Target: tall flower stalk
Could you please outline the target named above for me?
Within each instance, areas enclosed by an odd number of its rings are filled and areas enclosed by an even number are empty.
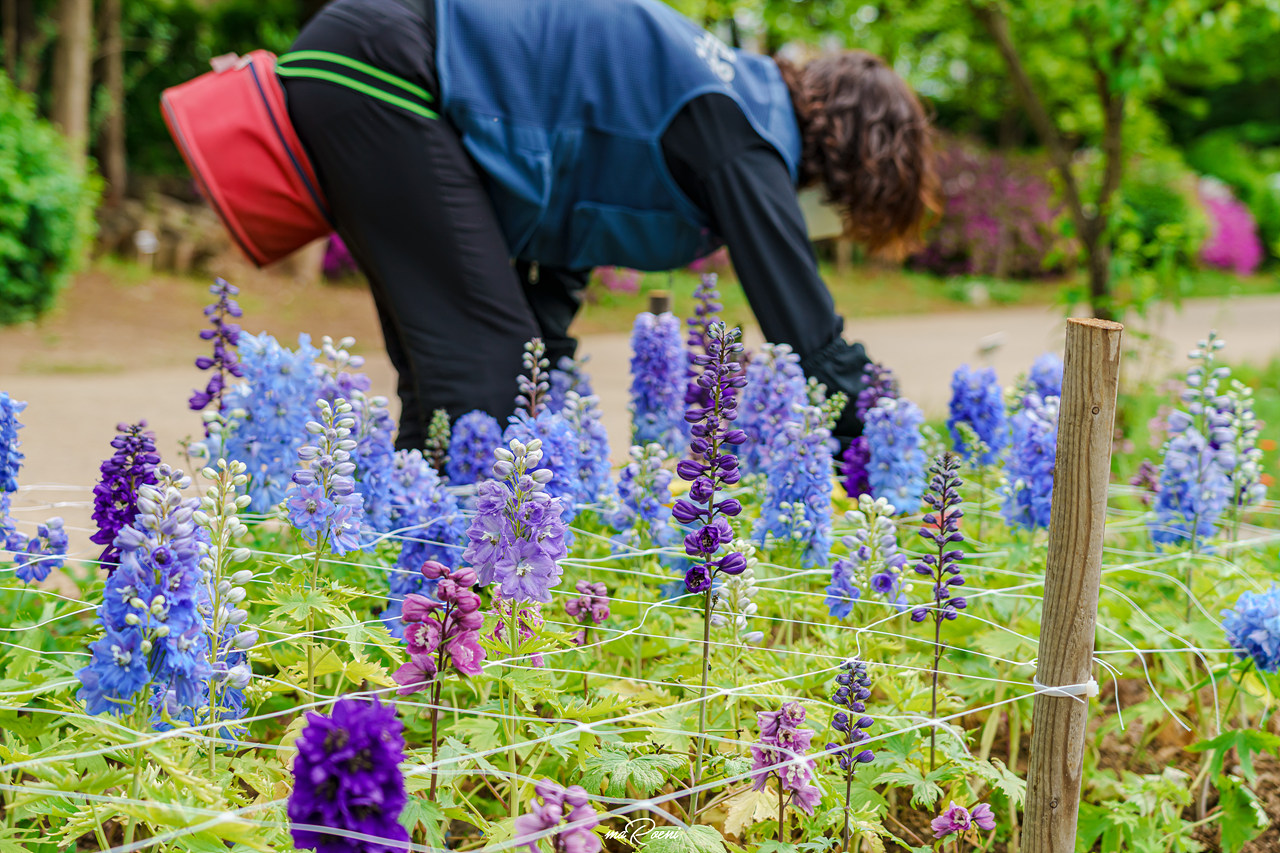
[[[200,339],[213,342],[212,356],[198,356],[194,362],[200,370],[215,370],[204,390],[195,391],[189,401],[189,408],[195,411],[202,411],[212,404],[215,416],[221,412],[223,396],[227,387],[228,376],[239,378],[244,374],[235,350],[240,334],[240,327],[230,320],[242,317],[242,310],[234,298],[239,292],[238,288],[221,278],[215,278],[215,283],[208,289],[217,299],[204,309],[205,316],[209,318],[211,327],[200,331]]]
[[[803,757],[810,747],[814,731],[800,727],[806,716],[805,708],[797,702],[786,702],[778,711],[760,712],[758,716],[760,739],[751,749],[753,757],[752,777],[754,790],[764,790],[770,777],[776,777],[778,785],[778,841],[786,844],[785,808],[789,803],[807,814],[812,815],[821,798],[821,790],[813,783],[814,771],[814,760]]]
[[[837,687],[832,696],[832,702],[843,709],[833,715],[831,727],[838,735],[838,740],[827,744],[826,749],[835,755],[846,782],[843,835],[843,849],[850,852],[850,817],[853,781],[858,764],[874,761],[873,750],[859,747],[870,738],[866,731],[874,722],[871,717],[865,715],[865,702],[870,696],[871,683],[865,662],[856,657],[841,664],[841,671],[836,677]]]
[[[965,540],[958,527],[963,514],[959,489],[962,483],[957,473],[960,463],[959,457],[948,451],[931,466],[929,490],[924,499],[930,510],[924,517],[920,535],[931,543],[931,552],[926,552],[914,568],[915,573],[929,578],[933,583],[933,605],[916,607],[911,614],[912,621],[921,622],[932,616],[935,624],[931,698],[930,763],[931,772],[935,765],[939,667],[943,651],[941,640],[941,626],[944,621],[955,619],[968,602],[962,597],[954,595],[954,588],[964,584],[960,563],[965,553],[952,547]]]
[[[699,704],[699,735],[695,760],[694,787],[701,781],[705,739],[713,583],[716,573],[740,574],[746,567],[745,556],[733,551],[719,557],[720,548],[735,539],[728,520],[742,511],[736,498],[717,498],[717,491],[738,482],[741,477],[734,449],[746,440],[745,432],[730,427],[737,414],[737,394],[746,382],[736,357],[743,351],[738,328],[730,329],[718,321],[708,329],[705,353],[694,356],[695,364],[703,369],[695,383],[698,393],[687,396],[691,402],[685,418],[692,425],[691,458],[677,463],[677,475],[692,483],[687,498],[676,500],[672,515],[682,524],[699,526],[684,538],[685,552],[696,563],[686,572],[685,583],[687,591],[704,595],[701,685]],[[691,794],[690,815],[696,810],[697,792]]]
[[[117,426],[118,434],[110,441],[115,452],[100,465],[101,480],[93,489],[94,501],[93,519],[99,528],[89,537],[92,542],[105,546],[99,558],[101,567],[110,573],[115,569],[119,561],[119,552],[113,543],[119,531],[131,525],[138,511],[137,504],[138,489],[143,485],[154,484],[156,480],[156,467],[161,460],[156,451],[154,432],[146,429],[146,420],[131,425],[122,423]]]

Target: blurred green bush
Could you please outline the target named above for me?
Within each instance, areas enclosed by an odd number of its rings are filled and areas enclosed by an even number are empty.
[[[38,118],[30,98],[16,88],[5,74],[0,73],[0,326],[35,318],[51,307],[56,294],[81,259],[94,228],[93,215],[101,182],[72,163],[62,135],[45,121]]]

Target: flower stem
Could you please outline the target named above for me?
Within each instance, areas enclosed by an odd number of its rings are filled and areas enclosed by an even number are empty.
[[[847,772],[846,781],[846,792],[844,812],[843,839],[843,848],[845,853],[849,853],[850,849],[850,821],[851,801],[853,774],[853,770],[851,766]]]
[[[703,759],[705,747],[707,691],[709,676],[710,632],[710,621],[712,602],[712,588],[708,587],[704,594],[704,605],[703,612],[704,618],[702,648],[701,688],[699,696],[699,709],[698,738],[696,748],[695,768],[693,782],[694,789],[701,782],[703,769]],[[696,814],[698,794],[695,790],[690,796],[690,806],[689,813],[691,817]]]
[[[937,715],[937,696],[939,676],[939,664],[942,651],[940,640],[940,631],[942,620],[941,612],[936,612],[935,617],[935,633],[934,658],[932,672],[932,682],[930,744],[930,773],[936,768],[935,760]]]
[[[512,731],[512,735],[508,742],[509,750],[509,766],[511,776],[509,794],[509,816],[514,819],[518,805],[518,756],[512,743],[518,733],[518,727],[515,719],[517,711],[517,700],[514,683],[511,690],[510,716]],[[519,648],[518,620],[516,603],[513,599],[509,604],[509,616],[507,628],[511,660],[515,661]]]
[[[441,692],[440,672],[437,673],[432,693],[431,722],[431,735],[432,765],[429,793],[429,799],[434,802],[437,788],[438,774],[436,764],[438,757],[438,715]]]
[[[315,696],[314,655],[314,616],[312,608],[308,608],[306,620],[307,664],[307,679],[308,701],[314,700]],[[310,587],[313,592],[318,588],[318,580],[321,555],[327,537],[322,537],[317,544],[311,569]]]
[[[778,774],[778,794],[779,798],[778,821],[778,840],[780,844],[785,844],[785,807],[786,801],[785,792],[783,788],[781,773]]]

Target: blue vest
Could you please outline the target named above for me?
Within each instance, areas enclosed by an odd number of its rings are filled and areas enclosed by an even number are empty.
[[[481,169],[512,257],[572,270],[607,264],[654,271],[682,267],[717,247],[704,215],[678,188],[666,166],[659,139],[675,115],[692,97],[715,92],[734,98],[758,134],[778,150],[795,180],[800,156],[800,137],[788,91],[773,59],[731,49],[658,0],[437,0],[437,57],[442,113],[459,132],[466,149]]]

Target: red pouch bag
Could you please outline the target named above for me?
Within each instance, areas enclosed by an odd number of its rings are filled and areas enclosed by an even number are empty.
[[[311,164],[288,118],[283,89],[275,70],[276,55],[258,49],[224,67],[162,92],[161,105],[168,128],[202,192],[250,260],[261,268],[335,230]]]

